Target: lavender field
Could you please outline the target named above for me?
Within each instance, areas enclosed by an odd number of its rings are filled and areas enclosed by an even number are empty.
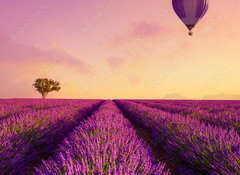
[[[215,175],[240,175],[240,101],[228,101],[148,100],[62,100],[50,99],[46,100],[28,99],[9,99],[0,101],[0,175],[23,175],[27,174],[44,175],[93,175],[97,174],[102,175],[126,175],[165,175],[174,174],[179,175],[183,174],[196,175],[206,174]]]

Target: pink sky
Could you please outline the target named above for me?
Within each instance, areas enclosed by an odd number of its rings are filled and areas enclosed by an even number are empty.
[[[62,82],[62,90],[58,93],[54,92],[48,97],[61,98],[160,98],[176,93],[176,98],[180,96],[191,99],[201,99],[205,97],[232,99],[239,99],[240,91],[240,50],[240,32],[239,14],[240,0],[209,0],[210,7],[206,15],[193,30],[194,35],[189,38],[187,29],[174,13],[170,0],[139,0],[108,0],[104,1],[90,0],[69,1],[65,0],[54,0],[50,1],[44,0],[37,1],[27,0],[1,0],[0,12],[0,98],[33,98],[41,96],[31,87],[37,77],[48,77]]]

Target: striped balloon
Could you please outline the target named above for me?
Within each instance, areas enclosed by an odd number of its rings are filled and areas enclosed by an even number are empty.
[[[187,27],[189,30],[189,35],[193,35],[191,31],[197,23],[206,13],[208,9],[208,0],[172,0],[172,2],[173,8],[178,17],[180,18]]]

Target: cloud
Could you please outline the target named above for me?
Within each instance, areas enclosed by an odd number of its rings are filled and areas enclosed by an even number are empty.
[[[4,98],[25,97],[36,97],[35,95],[36,93],[32,86],[33,82],[34,82],[34,78],[31,79],[31,81],[27,78],[26,77],[27,72],[30,75],[35,74],[32,72],[29,71],[31,70],[24,68],[21,67],[21,68],[17,65],[12,65],[4,64],[3,67],[0,63],[0,75],[4,75],[5,76],[0,76],[0,80],[1,84],[0,89],[0,98]]]
[[[177,93],[172,93],[170,94],[165,95],[167,96],[162,97],[162,99],[187,99],[181,95]]]
[[[204,96],[203,99],[208,100],[240,100],[240,95],[236,95],[232,94],[220,93],[222,94],[210,95]]]
[[[121,64],[125,62],[125,59],[117,57],[110,57],[112,58],[108,58],[107,61],[109,67],[113,69],[116,68],[118,68]]]
[[[70,55],[66,52],[61,50],[47,49],[41,49],[33,46],[29,46],[21,44],[15,43],[9,43],[6,36],[1,33],[0,34],[0,59],[1,63],[7,64],[11,63],[12,64],[22,64],[29,65],[39,63],[55,65],[62,65],[77,69],[80,73],[87,74],[91,73],[91,67],[79,59],[75,57]]]
[[[137,85],[137,84],[141,83],[141,78],[138,76],[132,76],[130,77],[129,78],[129,83],[133,85]]]
[[[173,29],[170,28],[165,26],[160,25],[154,22],[150,22],[142,21],[143,22],[132,23],[128,31],[121,35],[116,35],[111,38],[108,43],[108,44],[113,45],[120,44],[126,42],[137,42],[138,40],[155,38],[161,36],[166,36],[166,34],[172,32]]]
[[[163,26],[161,26],[155,23],[139,22],[141,23],[133,23],[132,26],[132,31],[130,32],[130,36],[135,37],[142,36],[144,38],[156,37],[157,36],[160,34],[165,33],[167,30],[167,28]]]

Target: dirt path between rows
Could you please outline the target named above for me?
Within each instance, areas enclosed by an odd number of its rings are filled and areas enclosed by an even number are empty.
[[[136,131],[137,135],[144,140],[151,149],[151,152],[155,159],[156,163],[161,162],[162,162],[166,163],[165,167],[170,170],[171,174],[172,175],[180,175],[177,171],[175,167],[176,167],[176,164],[171,161],[170,162],[168,158],[167,160],[168,155],[165,153],[163,148],[157,147],[152,144],[151,133],[150,131],[143,127],[144,126],[140,123],[139,122],[137,123],[130,118],[118,105],[118,104],[115,103],[120,109],[123,114],[124,114],[125,118],[127,118],[130,122]]]

